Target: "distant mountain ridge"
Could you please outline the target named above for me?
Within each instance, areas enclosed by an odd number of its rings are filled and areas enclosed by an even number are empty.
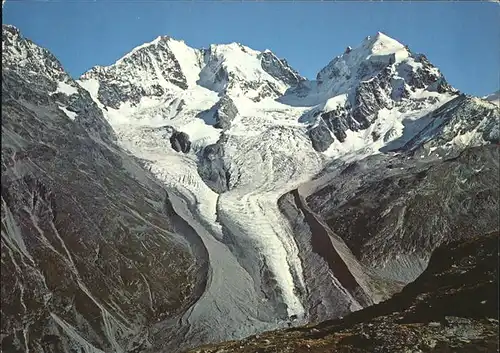
[[[482,98],[497,105],[500,106],[500,90],[493,93]]]

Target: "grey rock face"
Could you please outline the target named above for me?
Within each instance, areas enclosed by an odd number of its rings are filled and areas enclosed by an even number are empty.
[[[320,152],[325,151],[334,141],[330,134],[332,132],[339,142],[344,142],[347,136],[346,131],[357,131],[367,129],[377,117],[377,113],[380,109],[392,106],[392,100],[390,99],[391,89],[387,81],[388,79],[386,75],[381,74],[369,81],[361,83],[356,90],[353,109],[348,103],[344,106],[340,106],[333,110],[320,114],[320,124],[310,129],[309,134],[315,149]]]
[[[303,302],[308,304],[307,310],[310,316],[310,321],[315,322],[336,317],[344,316],[356,308],[365,307],[374,303],[374,295],[362,288],[353,274],[353,270],[344,260],[330,238],[330,231],[317,220],[316,216],[309,211],[302,202],[298,191],[295,190],[281,197],[278,202],[281,211],[289,221],[295,235],[295,239],[301,255],[303,271],[308,293],[303,293]],[[381,280],[377,280],[379,287],[385,287],[385,290],[390,292],[398,288],[396,284]],[[333,274],[338,281],[325,280]],[[387,299],[387,294],[376,293],[377,299],[380,295]],[[346,296],[344,291],[348,291],[351,297]]]
[[[484,103],[482,100],[464,95],[461,95],[432,112],[426,117],[430,122],[413,138],[400,149],[405,150],[411,150],[416,154],[422,150],[436,149],[442,146],[451,148],[458,143],[454,141],[463,136],[475,132],[479,133],[483,141],[489,143],[498,143],[500,140],[500,109],[492,104]],[[462,144],[459,143],[455,148],[459,148],[466,144],[479,141],[468,141],[466,137]]]
[[[498,234],[485,234],[466,242],[453,242],[439,247],[434,253],[427,269],[419,278],[389,300],[351,314],[342,319],[325,321],[315,326],[310,325],[299,328],[267,332],[244,340],[227,342],[198,348],[189,352],[204,353],[228,352],[249,353],[257,351],[263,353],[286,352],[355,352],[364,353],[432,351],[437,352],[495,352],[498,346],[498,238]]]
[[[110,125],[104,118],[99,108],[95,105],[87,92],[68,76],[57,59],[47,50],[39,47],[28,39],[22,37],[15,27],[3,24],[2,29],[2,63],[3,67],[2,74],[2,89],[9,91],[9,96],[5,99],[24,100],[32,104],[57,106],[63,107],[72,112],[76,113],[75,123],[94,136],[106,141],[115,140],[115,135]],[[18,83],[26,80],[30,85],[31,90],[26,90],[24,86]],[[59,82],[66,87],[66,92],[59,91]]]
[[[1,349],[7,352],[21,351],[62,353],[76,351],[110,352],[141,351],[146,350],[155,331],[152,323],[181,316],[203,291],[207,277],[207,253],[196,233],[169,208],[165,192],[140,165],[112,142],[112,131],[87,93],[76,85],[45,50],[22,38],[12,27],[3,26],[2,112],[2,237],[1,246],[2,264],[1,279],[2,333]],[[63,92],[50,95],[61,82],[71,87],[69,95]],[[72,121],[60,108],[61,104],[78,113]]]
[[[289,66],[285,59],[280,59],[275,56],[271,51],[266,51],[261,54],[261,65],[264,70],[276,79],[281,81],[292,87],[298,85],[300,82],[305,80],[299,73]]]
[[[422,67],[420,67],[414,72],[412,71],[405,75],[408,79],[408,84],[415,88],[425,88],[430,91],[435,91],[440,93],[449,92],[457,92],[447,82],[443,75],[433,66],[424,54],[411,54],[417,62],[422,64]],[[403,65],[402,67],[403,71],[405,68]]]
[[[316,151],[322,152],[326,151],[329,147],[334,141],[330,131],[324,122],[320,124],[313,128],[309,129],[309,136],[311,140],[313,147]]]
[[[218,193],[222,193],[229,190],[229,172],[224,163],[224,135],[217,143],[205,147],[201,154],[198,166],[198,173],[209,187],[214,191]]]
[[[321,117],[328,127],[330,131],[332,131],[335,136],[340,142],[344,142],[346,137],[347,136],[345,132],[350,128],[355,129],[356,127],[352,124],[350,119],[348,119],[350,113],[344,108],[339,107],[338,109],[331,111],[322,114]]]
[[[366,81],[361,82],[350,95],[350,102],[333,110],[321,114],[321,119],[324,120],[328,128],[340,142],[344,142],[347,130],[356,131],[367,129],[377,118],[377,113],[384,108],[390,109],[397,105],[400,100],[407,95],[404,83],[399,80],[394,80],[392,70],[390,66],[386,66],[377,75]],[[373,71],[373,66],[369,68],[359,74],[364,77],[368,73]],[[326,145],[321,148],[328,148]]]
[[[238,111],[234,103],[231,98],[227,96],[223,96],[219,101],[213,108],[215,110],[214,117],[216,122],[215,126],[224,130],[229,129],[231,125],[232,120],[238,115]]]
[[[189,135],[183,132],[178,131],[174,131],[171,136],[170,139],[171,144],[173,149],[178,152],[187,153],[189,152],[191,147],[191,143],[189,139]]]
[[[390,84],[391,68],[386,68],[375,77],[369,81],[363,82],[357,87],[354,99],[354,104],[352,110],[352,117],[357,123],[359,129],[362,130],[368,128],[376,116],[376,113],[383,108],[390,108],[393,106],[393,102],[391,98],[392,88]]]

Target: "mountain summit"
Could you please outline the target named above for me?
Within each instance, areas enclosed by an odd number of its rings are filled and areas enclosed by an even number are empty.
[[[283,60],[278,59],[271,51],[259,52],[237,43],[218,45],[212,45],[207,49],[194,49],[188,46],[182,41],[178,41],[166,36],[161,36],[150,42],[137,47],[109,67],[95,67],[81,77],[82,81],[95,79],[101,82],[99,95],[101,103],[117,109],[120,103],[129,102],[137,105],[142,97],[160,97],[179,90],[185,90],[197,86],[205,88],[220,95],[229,94],[236,96],[246,96],[255,101],[267,97],[276,98],[283,94],[287,88],[295,85],[304,79]],[[128,74],[123,77],[124,71]]]

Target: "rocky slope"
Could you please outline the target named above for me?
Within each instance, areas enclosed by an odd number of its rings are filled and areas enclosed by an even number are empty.
[[[340,236],[358,260],[381,276],[408,283],[424,270],[431,252],[440,244],[447,241],[466,238],[471,234],[485,233],[498,230],[499,186],[499,154],[497,145],[469,148],[452,156],[428,158],[411,158],[404,154],[389,156],[375,156],[356,162],[336,167],[336,176],[325,174],[329,181],[307,197],[307,204],[328,226],[332,231]]]
[[[66,74],[57,60],[48,52],[22,37],[15,28],[3,25],[2,30],[2,198],[1,345],[3,352],[142,352],[150,343],[149,331],[156,322],[179,317],[201,294],[207,278],[207,254],[194,230],[173,212],[166,192],[136,160],[115,145],[115,134],[87,92]]]
[[[343,319],[324,322],[318,325],[264,333],[236,342],[229,342],[214,346],[201,347],[192,351],[198,353],[259,352],[263,353],[292,352],[395,352],[498,352],[498,257],[499,245],[498,232],[476,237],[471,237],[466,241],[456,241],[444,244],[435,250],[430,260],[428,268],[413,282],[392,298],[384,302],[351,314]]]
[[[263,331],[340,317],[386,299],[424,271],[431,252],[442,243],[497,229],[495,186],[498,180],[499,109],[492,103],[458,93],[426,58],[380,32],[330,62],[313,82],[305,79],[271,51],[258,52],[235,42],[197,50],[165,35],[136,48],[109,67],[95,67],[74,82],[50,53],[21,37],[16,29],[7,25],[3,29],[2,157],[5,173],[2,243],[3,266],[17,270],[6,275],[13,289],[5,298],[23,298],[8,315],[4,347],[35,350],[53,341],[59,351],[173,352],[203,344],[241,338]],[[52,279],[52,285],[37,284],[27,289],[28,278]],[[31,293],[41,305],[29,306],[24,293]],[[64,289],[58,291],[61,276]]]

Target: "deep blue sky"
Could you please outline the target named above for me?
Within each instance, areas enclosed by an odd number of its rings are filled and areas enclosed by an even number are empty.
[[[495,3],[478,2],[314,2],[310,1],[296,2],[264,1],[255,3],[249,2],[189,1],[184,2],[152,1],[129,1],[97,0],[93,1],[63,0],[56,2],[44,2],[7,0],[3,10],[3,22],[17,26],[25,36],[52,51],[75,78],[94,65],[109,65],[136,46],[153,39],[159,35],[167,35],[183,40],[192,47],[206,47],[210,44],[238,42],[258,50],[270,49],[288,62],[304,76],[311,78],[335,56],[341,54],[347,45],[356,46],[368,35],[381,31],[409,46],[413,51],[425,53],[431,61],[440,68],[452,85],[464,92],[477,95],[484,95],[500,89],[500,5]]]

